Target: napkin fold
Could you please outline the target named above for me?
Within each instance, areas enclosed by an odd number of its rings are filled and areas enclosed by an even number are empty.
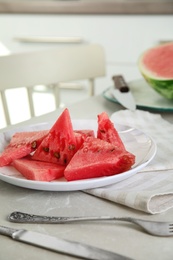
[[[126,110],[122,110],[114,113],[111,117],[111,119],[114,123],[131,126],[141,130],[154,139],[157,145],[157,152],[153,160],[147,166],[134,176],[120,182],[107,186],[99,188],[84,190],[88,193],[111,201],[117,203],[139,210],[152,214],[161,213],[173,207],[173,162],[172,158],[173,154],[173,125],[162,118],[161,115],[139,110],[134,111]]]

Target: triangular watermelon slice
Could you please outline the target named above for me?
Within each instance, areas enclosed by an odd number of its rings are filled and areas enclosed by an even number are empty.
[[[58,179],[62,177],[64,172],[65,166],[55,164],[47,162],[41,162],[32,160],[25,158],[21,158],[23,159],[17,159],[13,161],[13,165],[26,179],[38,181],[47,181],[49,182],[53,180]]]
[[[44,137],[48,134],[49,130],[40,130],[38,131],[19,132],[16,132],[12,137],[10,141],[9,147],[10,146],[18,146],[20,144],[26,144],[30,143],[32,148],[35,149],[39,146]]]
[[[77,149],[76,144],[76,140],[72,125],[71,119],[70,116],[68,109],[65,109],[61,115],[59,117],[53,126],[50,130],[48,134],[43,140],[38,148],[35,152],[32,158],[35,160],[44,161],[61,164],[62,165],[67,165],[75,153]]]
[[[114,125],[109,118],[106,112],[104,112],[98,115],[98,123],[97,138],[104,140],[123,150],[125,150],[125,147]]]
[[[135,156],[132,154],[114,145],[102,140],[96,138],[88,137],[81,147],[76,153],[73,157],[70,162],[67,166],[64,172],[65,178],[69,181],[84,179],[99,177],[115,175],[123,172],[129,170],[135,161]]]
[[[13,135],[9,144],[1,154],[0,157],[0,167],[7,165],[8,165],[15,159],[21,158],[26,156],[35,150],[39,145],[43,139],[48,133],[47,129],[42,131],[24,132],[18,132]]]

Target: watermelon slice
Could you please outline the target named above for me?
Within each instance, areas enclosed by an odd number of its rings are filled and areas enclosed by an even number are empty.
[[[78,150],[86,139],[88,137],[94,137],[95,135],[94,136],[94,131],[92,130],[74,130],[74,134],[76,139],[76,146],[77,150]]]
[[[15,159],[21,158],[28,155],[36,149],[44,138],[48,133],[47,129],[42,131],[24,132],[18,132],[13,135],[11,140],[9,144],[1,154],[0,157],[0,167],[7,165],[8,165]]]
[[[23,132],[16,132],[12,137],[9,145],[12,146],[16,146],[20,144],[25,144],[30,143],[32,148],[35,149],[39,146],[44,137],[48,134],[48,130],[38,130],[40,131]]]
[[[125,147],[117,131],[114,126],[114,125],[109,118],[106,112],[104,112],[98,115],[98,123],[97,138],[104,140],[123,150],[125,150]]]
[[[98,177],[109,176],[121,173],[125,171],[129,170],[135,161],[135,156],[132,154],[112,144],[102,140],[92,137],[88,137],[80,148],[73,157],[70,162],[67,166],[64,172],[64,175],[67,181],[71,181],[85,179]]]
[[[65,109],[50,130],[48,134],[43,140],[35,152],[33,156],[33,160],[45,161],[49,162],[56,163],[63,165],[67,165],[75,153],[77,149],[76,144],[76,140],[71,121],[70,116],[68,109]]]
[[[13,165],[26,179],[38,181],[47,181],[49,182],[53,180],[58,179],[62,177],[64,172],[65,166],[55,164],[47,162],[43,162],[35,161],[25,158],[21,158],[23,159],[17,159],[13,161]]]
[[[165,97],[169,99],[173,99],[173,43],[169,43],[167,44],[159,45],[149,49],[144,52],[139,58],[138,64],[140,72],[152,88]]]

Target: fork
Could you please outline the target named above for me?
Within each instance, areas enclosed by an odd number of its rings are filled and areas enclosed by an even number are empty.
[[[136,224],[141,227],[148,233],[155,236],[173,236],[173,223],[165,222],[160,222],[144,220],[135,218],[127,217],[120,217],[104,216],[80,217],[64,217],[50,216],[34,215],[15,211],[17,212],[12,212],[8,217],[11,222],[20,223],[29,223],[50,224],[63,224],[71,222],[92,221],[104,221],[102,220],[109,221],[109,220],[116,221],[123,221],[132,223]]]

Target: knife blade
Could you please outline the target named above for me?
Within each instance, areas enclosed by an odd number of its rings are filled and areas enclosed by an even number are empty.
[[[0,226],[0,234],[8,236],[20,242],[28,243],[29,244],[47,249],[56,252],[64,254],[73,256],[84,259],[97,260],[128,260],[132,259],[113,252],[108,251],[82,243],[65,240],[52,236],[43,234],[38,232],[30,231],[23,229],[15,229],[10,227]]]
[[[120,104],[124,106],[124,107],[129,109],[133,111],[136,109],[136,104],[133,96],[128,85],[127,84],[122,75],[116,75],[118,76],[113,76],[112,78],[114,82],[114,89],[112,90],[112,94]]]

